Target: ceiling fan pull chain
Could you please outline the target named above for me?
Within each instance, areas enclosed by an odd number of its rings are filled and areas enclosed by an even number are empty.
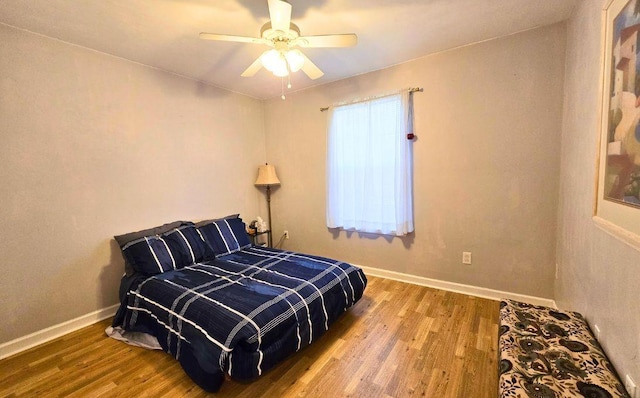
[[[285,55],[284,60],[285,65],[287,65],[287,88],[291,88],[291,65],[289,65],[289,61]]]
[[[281,90],[282,96],[281,94],[281,99],[284,100],[286,99],[284,92],[284,77],[281,77]]]

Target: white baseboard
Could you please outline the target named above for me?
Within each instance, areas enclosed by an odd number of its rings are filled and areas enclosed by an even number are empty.
[[[90,313],[76,318],[47,328],[16,339],[2,344],[0,344],[0,359],[11,356],[69,333],[90,325],[114,315],[120,304],[116,304]]]
[[[364,266],[356,265],[358,267],[362,268],[365,273],[369,275],[434,288],[484,298],[496,300],[507,298],[536,305],[540,305],[557,308],[555,301],[552,299],[543,298],[485,288],[434,279],[397,272]]]
[[[508,298],[536,305],[542,305],[557,308],[554,300],[479,287],[434,279],[354,264],[362,269],[369,275],[433,288],[490,299],[498,300]],[[0,345],[0,359],[8,357],[95,323],[114,315],[120,305],[116,304],[47,328],[13,340]]]

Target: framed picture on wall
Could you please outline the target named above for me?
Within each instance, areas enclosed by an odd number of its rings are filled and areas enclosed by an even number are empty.
[[[598,172],[598,184],[595,215],[596,221],[640,243],[640,50],[640,0],[611,0],[603,11],[603,89],[600,146]]]

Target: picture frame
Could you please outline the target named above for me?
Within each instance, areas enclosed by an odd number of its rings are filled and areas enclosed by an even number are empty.
[[[640,0],[610,0],[603,10],[602,101],[596,196],[594,215],[594,221],[609,232],[640,249],[640,48]]]

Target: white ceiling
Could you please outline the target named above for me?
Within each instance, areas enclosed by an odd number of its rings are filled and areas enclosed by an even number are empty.
[[[0,5],[0,22],[172,72],[236,92],[263,99],[280,96],[281,81],[263,69],[250,79],[239,76],[267,47],[260,45],[200,40],[199,32],[206,32],[259,37],[261,26],[269,20],[267,0],[1,0]],[[359,45],[349,48],[307,49],[303,50],[326,75],[313,82],[300,71],[292,75],[293,91],[386,67],[440,51],[562,21],[569,17],[577,0],[289,0],[293,7],[292,22],[298,25],[303,36],[336,33],[357,33]]]

